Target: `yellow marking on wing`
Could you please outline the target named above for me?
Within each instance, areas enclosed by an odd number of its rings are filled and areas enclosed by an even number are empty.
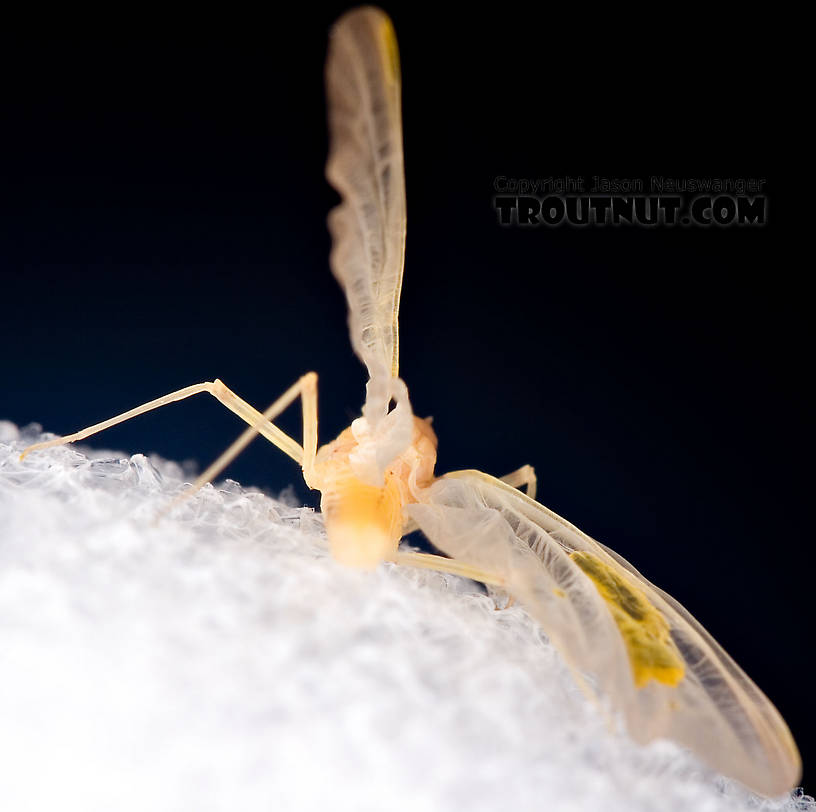
[[[581,551],[575,551],[569,556],[592,581],[608,607],[624,641],[628,653],[636,687],[642,687],[651,679],[666,685],[675,686],[684,678],[685,670],[683,661],[671,638],[669,624],[663,615],[653,607],[644,593],[627,581],[595,555]]]
[[[395,31],[390,19],[384,16],[381,28],[381,35],[383,46],[383,52],[387,59],[386,72],[389,79],[393,82],[400,82],[400,66],[398,45]]]

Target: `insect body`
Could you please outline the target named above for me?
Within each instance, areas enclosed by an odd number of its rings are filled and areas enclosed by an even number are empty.
[[[460,574],[506,590],[537,620],[582,684],[623,717],[630,734],[640,743],[664,736],[689,747],[713,767],[765,795],[780,795],[798,782],[801,769],[797,748],[780,714],[747,676],[680,604],[644,579],[630,564],[534,500],[536,479],[529,465],[501,480],[477,471],[459,471],[435,478],[436,437],[428,421],[413,416],[406,386],[398,372],[398,316],[405,238],[405,203],[398,54],[392,24],[380,10],[365,7],[345,14],[332,31],[326,73],[332,142],[326,174],[343,198],[328,220],[333,239],[331,268],[347,294],[351,343],[370,373],[363,413],[339,437],[317,450],[316,374],[306,374],[261,414],[217,380],[182,389],[85,430],[32,447],[25,451],[78,440],[133,416],[200,392],[209,392],[250,425],[243,435],[194,484],[193,490],[219,473],[258,432],[298,462],[308,485],[319,490],[331,552],[340,562],[368,569],[386,560]],[[303,445],[270,422],[300,395],[303,409]],[[418,527],[447,557],[399,550],[401,536]]]
[[[411,442],[388,466],[381,478],[368,476],[368,453],[376,453],[376,446],[366,447],[371,438],[363,437],[361,443],[355,435],[355,430],[365,431],[365,420],[356,421],[335,440],[320,449],[312,472],[306,475],[307,484],[322,492],[321,506],[332,553],[340,562],[355,566],[369,568],[395,558],[403,530],[403,511],[406,505],[415,503],[432,481],[437,439],[428,421],[413,417],[411,423]]]

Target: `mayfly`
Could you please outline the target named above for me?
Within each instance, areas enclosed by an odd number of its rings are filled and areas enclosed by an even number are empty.
[[[326,73],[331,141],[326,175],[343,199],[328,217],[333,243],[331,266],[347,297],[352,346],[370,375],[362,414],[334,440],[317,449],[317,375],[305,374],[262,414],[217,380],[186,387],[79,432],[29,447],[24,453],[82,439],[132,417],[201,392],[209,392],[250,426],[195,483],[191,492],[218,474],[258,432],[299,463],[308,487],[319,490],[330,550],[341,563],[369,569],[385,561],[459,574],[503,590],[528,609],[582,684],[622,717],[631,736],[641,744],[663,736],[688,747],[712,767],[769,797],[795,786],[802,770],[796,746],[780,714],[747,676],[679,603],[647,581],[626,561],[535,500],[536,478],[529,465],[500,479],[470,469],[434,476],[437,440],[429,421],[414,416],[398,367],[398,310],[402,283],[406,218],[398,51],[392,24],[384,12],[368,7],[350,11],[336,23],[331,34]],[[301,445],[270,422],[300,396],[304,434]],[[419,528],[445,556],[399,549],[402,536]]]

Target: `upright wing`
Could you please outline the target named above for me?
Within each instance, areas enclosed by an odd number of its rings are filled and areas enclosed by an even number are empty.
[[[769,797],[781,794],[795,786],[802,772],[798,750],[782,717],[752,681],[678,602],[651,584],[627,562],[543,506],[502,482],[477,471],[464,471],[442,477],[431,486],[423,503],[405,509],[436,546],[451,557],[504,576],[509,590],[536,619],[584,686],[592,688],[623,716],[631,736],[642,743],[664,736],[687,746],[712,767]]]
[[[401,84],[397,43],[391,20],[379,9],[366,6],[344,14],[332,29],[326,67],[330,150],[326,170],[327,177],[340,194],[343,202],[330,213],[329,226],[333,241],[330,264],[348,299],[350,335],[354,350],[367,367],[370,379],[365,416],[376,423],[387,410],[389,380],[398,376],[398,313],[403,269],[406,222],[401,113]]]

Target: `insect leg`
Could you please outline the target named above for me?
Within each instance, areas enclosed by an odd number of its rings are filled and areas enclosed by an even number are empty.
[[[304,476],[313,467],[317,444],[317,374],[311,371],[301,378],[261,414],[225,387],[218,399],[238,414],[251,425],[192,483],[191,488],[182,493],[168,506],[168,510],[180,501],[193,495],[225,469],[267,425],[276,429],[270,421],[276,417],[283,411],[300,395],[302,404],[304,448],[300,448],[300,458],[290,456],[300,462],[304,471]]]
[[[168,394],[109,419],[72,434],[29,446],[21,453],[20,460],[33,451],[79,441],[139,415],[202,392],[208,392],[253,427],[253,431],[260,433],[275,445],[306,468],[313,464],[317,441],[316,426],[316,373],[308,373],[287,390],[266,412],[279,415],[299,394],[304,393],[304,448],[273,424],[263,415],[232,392],[219,380],[192,385]]]
[[[535,499],[537,483],[537,478],[533,467],[529,465],[525,465],[517,470],[507,475],[500,477],[500,480],[516,488],[520,488],[526,485],[526,493],[531,499]]]
[[[496,478],[478,471],[469,470],[455,471],[449,472],[443,476],[448,477],[466,478],[473,477],[502,482],[519,489],[523,486],[527,488],[526,493],[531,499],[535,499],[537,487],[537,478],[533,467],[529,465],[525,465],[515,471],[502,477]]]
[[[434,570],[457,575],[494,586],[502,587],[506,584],[501,576],[473,567],[459,561],[441,556],[410,551],[398,551],[390,561],[401,565]]]
[[[317,373],[309,372],[304,375],[288,389],[261,414],[257,410],[230,390],[221,381],[216,380],[213,395],[224,405],[244,420],[250,426],[236,441],[210,468],[215,468],[235,446],[238,450],[214,472],[213,477],[259,433],[303,466],[304,474],[312,470],[317,448]],[[299,395],[302,401],[303,429],[303,447],[270,422],[286,409]]]

